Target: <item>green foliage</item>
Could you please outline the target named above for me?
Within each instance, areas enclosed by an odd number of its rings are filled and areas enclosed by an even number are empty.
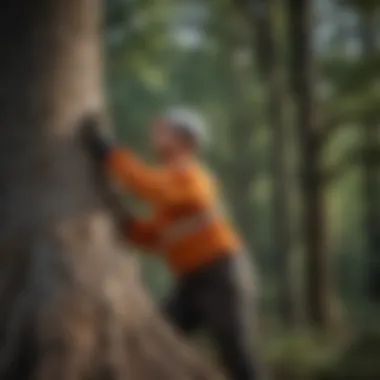
[[[361,333],[349,340],[345,340],[334,338],[328,338],[314,334],[300,332],[281,336],[271,340],[266,351],[266,359],[271,369],[275,379],[284,380],[326,380],[349,379],[377,379],[380,375],[379,357],[380,351],[380,339],[377,330]]]
[[[309,334],[292,334],[275,340],[267,353],[268,361],[273,370],[275,379],[288,380],[286,379],[303,380],[319,379],[319,374],[329,370],[330,367],[333,366],[335,359],[338,355],[338,348],[331,342],[327,342],[319,339]]]
[[[338,2],[342,5],[348,7],[350,7],[357,11],[368,12],[372,12],[379,8],[379,2],[376,0],[339,0]]]

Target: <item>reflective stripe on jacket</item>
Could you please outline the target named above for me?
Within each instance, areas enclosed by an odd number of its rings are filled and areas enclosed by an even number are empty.
[[[176,221],[175,223],[162,231],[161,231],[159,239],[161,247],[165,248],[177,242],[206,228],[217,220],[221,217],[220,210],[216,208],[206,210]]]

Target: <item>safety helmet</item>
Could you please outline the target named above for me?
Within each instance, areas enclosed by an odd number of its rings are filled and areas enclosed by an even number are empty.
[[[202,149],[206,148],[209,144],[209,137],[206,124],[204,119],[197,113],[189,109],[182,107],[172,107],[167,110],[164,114],[164,119],[168,120],[173,128],[176,130],[184,132],[192,138],[197,148]]]

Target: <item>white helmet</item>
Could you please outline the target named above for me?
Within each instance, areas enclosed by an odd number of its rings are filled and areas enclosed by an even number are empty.
[[[181,107],[174,107],[167,110],[164,115],[164,118],[172,123],[173,128],[177,130],[183,131],[190,135],[194,140],[196,144],[197,148],[205,148],[209,143],[209,137],[205,121],[201,116],[192,110]]]

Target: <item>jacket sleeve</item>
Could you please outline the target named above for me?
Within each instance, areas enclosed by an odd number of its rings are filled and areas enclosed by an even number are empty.
[[[158,243],[158,229],[156,224],[154,221],[132,220],[125,228],[125,235],[127,240],[136,245],[142,248],[150,250],[156,250]]]
[[[127,190],[131,191],[137,196],[147,201],[158,204],[167,203],[175,204],[198,199],[202,190],[186,174],[167,170],[158,170],[150,167],[144,163],[127,149],[114,148],[110,153],[107,160],[107,165],[112,177],[113,177]]]

